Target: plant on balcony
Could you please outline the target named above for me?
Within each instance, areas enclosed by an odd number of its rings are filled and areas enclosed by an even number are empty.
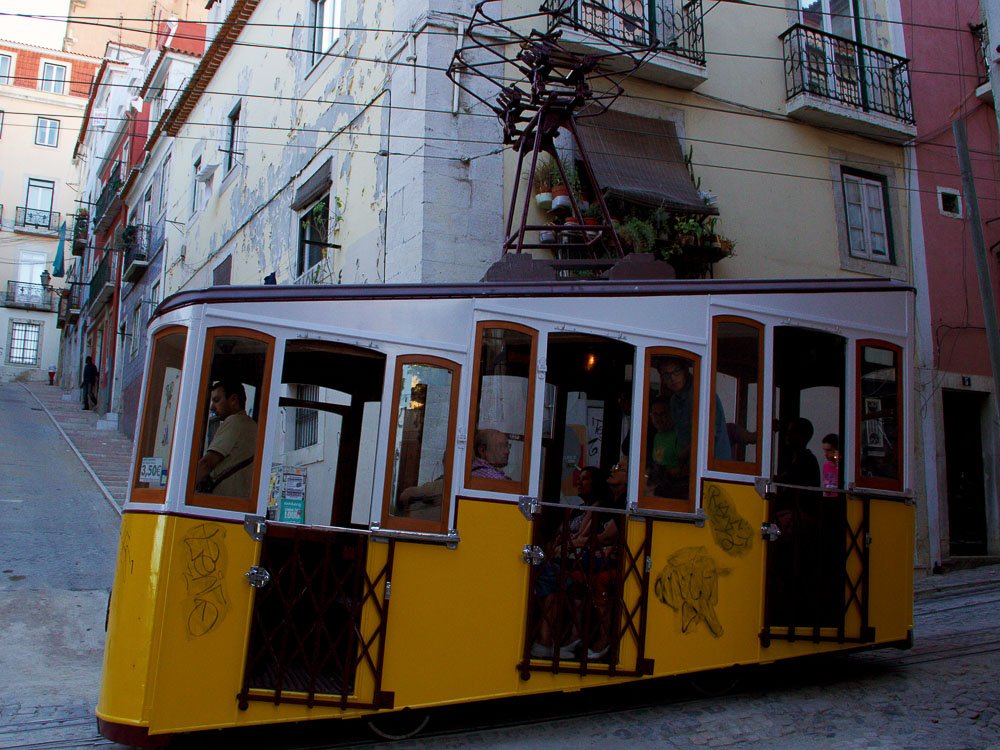
[[[559,162],[551,161],[551,168],[552,202],[551,211],[572,209],[571,193],[578,198],[581,192],[579,176],[573,164],[562,164],[562,173],[558,166]]]
[[[627,218],[618,229],[619,240],[626,249],[633,253],[645,253],[652,252],[656,244],[656,231],[651,221],[632,215]]]
[[[553,167],[550,161],[544,160],[540,160],[536,165],[536,170],[533,179],[533,186],[535,193],[535,199],[538,206],[543,210],[549,210],[551,206],[553,198],[552,191],[552,177]]]

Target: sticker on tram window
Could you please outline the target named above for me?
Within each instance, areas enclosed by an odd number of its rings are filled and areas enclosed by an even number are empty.
[[[162,486],[165,485],[165,474],[163,470],[163,463],[162,458],[156,457],[152,458],[143,458],[141,462],[139,477],[139,483],[153,484]]]

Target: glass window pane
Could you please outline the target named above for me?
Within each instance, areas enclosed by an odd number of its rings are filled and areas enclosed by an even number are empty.
[[[262,341],[235,335],[220,335],[210,340],[211,348],[210,384],[206,402],[210,406],[203,415],[204,423],[202,453],[196,469],[197,491],[202,493],[244,499],[250,498],[255,465],[258,429],[255,417],[262,405],[258,403],[268,357],[268,345]]]
[[[390,490],[389,513],[394,517],[442,523],[443,499],[446,488],[446,460],[449,447],[448,440],[452,423],[451,400],[453,385],[453,372],[447,368],[425,364],[403,364],[400,371],[399,396],[396,410],[395,441],[393,446],[394,466]]]
[[[155,338],[150,363],[146,398],[141,430],[139,437],[134,487],[140,489],[162,489],[166,486],[169,461],[173,445],[179,394],[187,332],[179,331]]]
[[[528,420],[533,337],[526,332],[498,327],[482,328],[479,349],[479,375],[472,447],[474,454],[471,466],[471,478],[521,481],[527,473],[526,436]]]
[[[697,421],[698,365],[696,356],[679,353],[650,357],[646,387],[646,412],[644,416],[646,427],[646,445],[642,475],[645,479],[644,497],[688,501],[691,497],[693,454],[697,444],[698,425]]]
[[[899,356],[894,350],[872,346],[862,346],[859,364],[860,372],[860,464],[858,468],[861,482],[866,479],[887,480],[897,484],[901,476],[899,445]]]
[[[716,400],[714,405],[713,444],[710,448],[712,458],[716,460],[743,462],[752,467],[759,459],[758,391],[760,380],[760,331],[758,327],[733,321],[720,321],[716,327],[713,361],[715,369]]]

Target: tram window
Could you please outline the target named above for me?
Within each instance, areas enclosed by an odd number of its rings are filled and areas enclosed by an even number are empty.
[[[267,513],[269,518],[280,522],[327,526],[367,525],[370,516],[378,416],[385,370],[385,357],[380,353],[355,347],[311,339],[289,341],[285,346],[278,417],[270,422],[278,432],[271,469],[271,490]]]
[[[150,360],[147,391],[139,438],[131,500],[135,502],[164,502],[169,461],[173,445],[180,385],[187,333],[184,329],[172,328],[158,333],[154,339]]]
[[[635,356],[635,348],[623,342],[587,334],[556,333],[549,335],[542,432],[542,466],[539,495],[546,503],[583,504],[577,481],[585,468],[593,467],[604,477],[629,449],[630,396]]]
[[[523,493],[527,491],[528,461],[531,438],[530,412],[534,389],[533,371],[536,352],[536,332],[529,328],[510,323],[482,322],[477,327],[477,353],[472,412],[469,433],[471,438],[466,465],[467,484],[470,488]]]
[[[238,329],[209,329],[206,344],[206,362],[198,408],[200,419],[195,437],[189,483],[191,497],[188,504],[249,512],[256,509],[254,489],[259,478],[259,460],[262,434],[259,428],[265,417],[267,383],[270,375],[272,339],[264,335]]]
[[[698,436],[700,357],[689,352],[665,348],[647,350],[644,396],[645,401],[642,413],[642,470],[643,484],[640,488],[640,506],[663,510],[690,512],[694,507],[695,458]]]
[[[897,490],[902,489],[902,467],[900,457],[901,415],[899,390],[900,382],[901,351],[897,347],[879,342],[858,342],[858,432],[856,436],[857,452],[857,485]]]
[[[713,322],[713,389],[716,397],[711,405],[709,469],[749,474],[759,474],[761,461],[759,452],[762,398],[763,326],[752,321],[720,315]]]
[[[386,528],[445,533],[448,519],[451,459],[454,443],[455,421],[459,367],[453,363],[433,357],[404,357],[399,359],[394,390],[395,417],[390,430],[392,465],[386,484],[383,519]]]

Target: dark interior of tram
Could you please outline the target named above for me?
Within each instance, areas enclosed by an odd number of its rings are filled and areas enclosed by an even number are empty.
[[[811,628],[839,626],[843,620],[846,505],[843,495],[824,496],[821,492],[786,487],[779,489],[771,503],[769,519],[781,529],[783,535],[768,545],[767,580],[767,621],[769,625]],[[820,428],[843,434],[846,363],[846,340],[836,334],[796,327],[778,327],[774,336],[774,403],[775,415],[772,474],[781,483],[820,487],[819,466],[824,457],[809,447],[818,446],[824,434]],[[800,419],[808,420],[813,433],[804,443]]]

